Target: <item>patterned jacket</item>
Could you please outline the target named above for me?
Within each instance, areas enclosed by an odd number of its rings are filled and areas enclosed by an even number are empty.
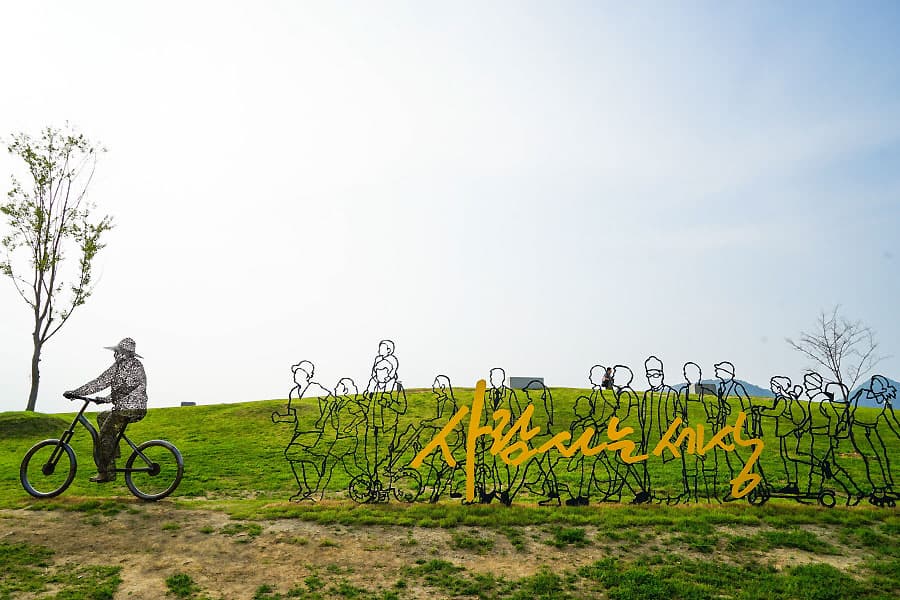
[[[147,404],[146,377],[142,363],[136,357],[122,357],[95,379],[74,390],[75,394],[84,396],[95,393],[110,387],[111,392],[109,400],[113,405],[113,411],[146,411]]]

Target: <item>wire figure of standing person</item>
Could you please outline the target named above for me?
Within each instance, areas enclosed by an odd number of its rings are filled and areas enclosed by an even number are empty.
[[[900,423],[892,405],[898,390],[882,375],[875,375],[868,381],[868,386],[857,390],[852,399],[853,409],[850,436],[856,450],[863,457],[867,477],[872,487],[870,502],[877,506],[895,506],[896,502],[900,498],[894,488],[888,451],[880,432],[880,426],[883,422],[895,436],[900,437]],[[874,400],[879,409],[875,411],[858,411],[860,399]]]
[[[704,500],[718,499],[716,488],[718,475],[717,455],[715,450],[710,454],[703,454],[696,452],[690,455],[681,447],[682,469],[682,483],[685,495],[680,501],[699,501],[702,487]],[[702,382],[702,369],[697,363],[690,361],[683,364],[683,374],[686,385],[681,389],[678,411],[686,427],[692,423],[689,417],[691,406],[696,406],[701,410],[694,410],[695,414],[701,414],[708,417],[710,404],[706,397],[706,389]]]
[[[601,443],[601,437],[605,432],[609,421],[617,410],[617,401],[614,393],[604,394],[605,386],[612,383],[612,368],[594,364],[589,373],[589,380],[592,385],[591,394],[587,396],[579,396],[576,400],[574,408],[574,417],[568,429],[573,440],[579,439],[587,430],[592,429],[595,433],[591,441],[591,447]],[[589,504],[592,493],[597,490],[600,494],[599,501],[605,500],[609,493],[609,487],[614,478],[616,469],[606,452],[602,452],[592,459],[579,452],[572,456],[567,462],[567,471],[577,473],[578,485],[568,487],[570,497],[564,502],[568,506],[581,506]]]
[[[650,454],[663,438],[670,423],[679,411],[679,401],[677,392],[664,382],[663,362],[655,356],[650,356],[645,362],[645,373],[650,388],[644,392],[641,401],[638,416],[642,434],[641,447],[641,454]],[[649,470],[645,460],[643,464],[643,490],[653,496],[654,494]],[[673,460],[675,456],[662,454],[663,463]]]
[[[418,439],[416,443],[417,451],[437,435],[444,427],[448,418],[457,412],[457,404],[450,380],[446,375],[437,375],[432,385],[432,392],[434,396],[434,413],[433,417],[422,422],[417,432]],[[431,492],[429,502],[436,503],[445,491],[454,492],[453,484],[456,476],[464,468],[460,462],[451,468],[439,453],[432,453],[426,461],[428,471],[423,479],[426,485],[430,484]],[[458,424],[446,439],[448,447],[454,456],[464,455],[465,433],[462,424]]]
[[[485,446],[482,451],[486,465],[490,470],[493,486],[493,492],[486,492],[484,499],[488,502],[495,496],[505,505],[510,505],[514,495],[520,485],[519,476],[521,467],[508,465],[500,456],[490,452],[485,441]],[[503,409],[510,411],[510,423],[514,423],[523,412],[515,391],[506,386],[506,374],[503,368],[495,367],[490,370],[489,377],[490,387],[486,391],[486,401],[490,408],[484,412],[484,419],[485,423],[492,420],[492,412]]]
[[[530,483],[530,490],[534,493],[539,493],[544,497],[537,503],[542,506],[553,504],[560,505],[560,485],[556,472],[556,467],[562,457],[556,452],[548,453],[546,452],[532,458],[523,469],[522,481],[528,478],[529,470],[537,479]],[[540,433],[533,438],[530,443],[537,447],[552,439],[557,431],[554,417],[555,409],[551,392],[540,380],[532,380],[525,386],[524,391],[529,404],[536,407],[538,416],[543,423]],[[521,486],[517,472],[512,477],[513,484],[510,501]]]
[[[369,382],[365,393],[368,415],[365,442],[366,454],[372,476],[377,479],[380,473],[385,469],[391,469],[399,456],[401,436],[409,432],[409,426],[406,431],[400,433],[400,417],[406,414],[408,407],[406,394],[398,375],[399,362],[394,353],[395,346],[392,340],[382,340],[379,344],[378,353],[374,359]]]
[[[620,453],[616,453],[614,461],[615,469],[603,500],[614,502],[621,501],[622,492],[625,487],[634,495],[630,503],[640,504],[649,502],[652,498],[651,492],[646,486],[649,478],[646,474],[646,461],[640,462],[641,472],[636,468],[635,464],[625,462]],[[640,414],[642,406],[641,400],[631,385],[634,376],[631,368],[625,365],[614,365],[613,370],[615,385],[615,411],[611,416],[617,417],[622,424],[632,419],[637,419],[639,427],[642,427]],[[643,429],[640,435],[643,439]]]
[[[289,393],[288,402],[285,413],[273,412],[271,418],[274,423],[288,422],[294,424],[294,433],[284,452],[285,458],[290,465],[298,486],[298,491],[291,497],[291,501],[316,500],[321,498],[324,491],[320,485],[328,465],[328,454],[321,451],[320,444],[322,440],[325,419],[330,408],[331,392],[313,380],[315,369],[313,363],[307,360],[303,360],[291,367],[295,384]],[[302,421],[297,414],[305,405],[310,403],[316,422],[310,426],[306,420]]]

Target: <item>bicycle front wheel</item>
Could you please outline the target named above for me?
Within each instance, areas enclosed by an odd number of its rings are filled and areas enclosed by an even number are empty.
[[[365,474],[359,474],[352,479],[348,488],[348,494],[356,503],[368,503],[373,501],[375,497],[374,490],[375,489],[374,482]]]
[[[182,456],[175,446],[165,440],[151,440],[141,444],[128,458],[125,469],[125,481],[130,491],[139,498],[152,501],[164,498],[173,492],[177,487],[182,479],[184,467]]]
[[[50,498],[61,494],[72,482],[76,474],[77,464],[75,453],[70,446],[57,439],[48,439],[40,442],[32,447],[23,458],[20,468],[20,480],[24,489],[32,496],[38,498]]]

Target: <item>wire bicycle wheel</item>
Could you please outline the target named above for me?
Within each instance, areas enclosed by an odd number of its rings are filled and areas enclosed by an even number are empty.
[[[40,442],[32,447],[23,458],[20,468],[20,480],[24,489],[32,496],[38,498],[50,498],[59,495],[71,484],[75,476],[77,465],[75,453],[70,446],[57,439],[48,439]]]
[[[151,440],[141,444],[128,458],[125,469],[125,481],[130,491],[139,498],[154,501],[164,498],[173,492],[177,487],[182,479],[184,467],[182,456],[175,446],[165,440]]]
[[[374,486],[370,477],[365,474],[359,474],[352,479],[348,487],[348,494],[356,503],[368,503],[374,501]]]
[[[423,488],[421,477],[415,469],[409,468],[402,468],[394,474],[392,484],[394,497],[401,502],[413,502],[421,495]]]

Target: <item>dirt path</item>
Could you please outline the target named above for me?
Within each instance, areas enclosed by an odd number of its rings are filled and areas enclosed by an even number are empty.
[[[519,528],[525,547],[524,552],[513,547],[505,535],[492,531],[459,528],[451,531],[434,528],[323,525],[294,519],[263,521],[233,521],[224,513],[212,511],[178,510],[163,502],[155,504],[135,504],[135,508],[109,515],[61,511],[0,510],[0,543],[26,542],[55,548],[54,562],[122,566],[122,581],[115,598],[158,599],[166,597],[166,578],[181,572],[190,576],[211,599],[249,599],[260,586],[267,585],[283,593],[304,583],[308,577],[317,576],[327,587],[345,582],[373,592],[393,589],[399,580],[404,580],[403,598],[441,598],[440,592],[405,574],[403,569],[416,566],[416,560],[444,559],[473,572],[488,572],[511,579],[531,575],[544,566],[558,573],[610,556],[627,554],[627,549],[598,543],[581,548],[558,549],[542,542],[548,535],[539,528]],[[494,542],[489,551],[454,547],[452,536],[464,533]],[[806,561],[800,552],[789,557],[780,551],[776,561],[782,565]],[[846,570],[849,556],[834,557]]]
[[[211,598],[250,599],[258,587],[266,584],[282,592],[304,583],[305,578],[316,574],[328,584],[346,581],[368,590],[389,589],[404,577],[403,568],[415,566],[418,559],[444,558],[473,572],[488,572],[514,578],[534,573],[540,566],[522,558],[505,537],[491,532],[472,533],[495,541],[489,554],[453,549],[449,530],[424,528],[355,526],[327,526],[293,519],[253,522],[231,520],[224,512],[176,510],[162,502],[108,516],[61,511],[0,510],[0,543],[28,542],[55,549],[54,562],[122,566],[122,582],[116,597],[158,599],[166,596],[166,578],[176,573],[187,573]],[[603,552],[588,547],[577,555],[540,544],[541,564],[569,567],[597,560]],[[416,590],[414,580],[404,590],[404,597],[438,598],[433,589]]]

